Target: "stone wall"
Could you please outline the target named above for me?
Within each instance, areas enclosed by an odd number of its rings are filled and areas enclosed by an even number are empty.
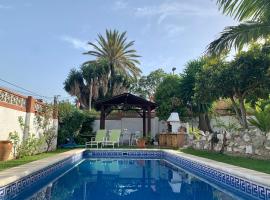
[[[218,143],[212,142],[213,134],[207,133],[199,139],[189,138],[189,145],[195,149],[202,150],[213,150],[217,152],[221,151],[222,147],[224,147],[224,153],[228,154],[241,155],[266,159],[270,159],[270,133],[265,134],[259,130],[255,129],[249,129],[251,130],[236,131],[231,133],[227,132],[223,132],[217,135]]]

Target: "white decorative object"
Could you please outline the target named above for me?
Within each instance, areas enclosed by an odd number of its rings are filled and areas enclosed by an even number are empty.
[[[168,122],[170,123],[172,131],[172,133],[178,133],[178,129],[180,128],[180,121],[179,116],[177,112],[172,112],[170,116],[167,121]]]

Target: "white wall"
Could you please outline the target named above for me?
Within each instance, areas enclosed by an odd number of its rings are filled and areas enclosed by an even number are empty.
[[[42,135],[42,130],[37,130],[37,128],[35,124],[35,114],[33,113],[28,113],[21,111],[16,110],[0,106],[0,140],[8,140],[9,138],[9,133],[12,132],[16,131],[17,132],[19,136],[21,141],[28,136],[27,133],[28,132],[32,134],[35,134],[36,138]],[[26,128],[24,129],[25,128],[20,127],[19,120],[18,122],[19,117],[22,117]],[[56,132],[58,127],[58,122],[57,118],[52,120],[52,126],[53,124],[56,128]],[[57,148],[56,147],[57,141],[56,139],[53,143],[53,149]],[[25,129],[29,128],[29,131]],[[45,145],[43,148],[45,151]]]
[[[0,140],[8,140],[9,134],[10,132],[17,131],[21,139],[22,139],[23,135],[23,131],[20,126],[18,120],[19,117],[22,117],[25,121],[26,113],[21,111],[15,110],[9,108],[1,107],[0,105]]]
[[[109,130],[112,129],[129,129],[127,130],[133,133],[137,131],[143,132],[143,122],[142,118],[123,118],[120,120],[106,120],[105,123],[105,129]],[[151,133],[151,137],[154,137],[157,133],[161,132],[164,128],[164,126],[162,122],[161,123],[157,117],[151,119],[151,128],[152,132]],[[94,132],[98,130],[100,126],[100,120],[95,120],[93,126],[93,130]],[[148,125],[147,124],[147,120],[146,121],[146,125]],[[146,131],[147,129],[147,127],[148,126],[146,126]]]

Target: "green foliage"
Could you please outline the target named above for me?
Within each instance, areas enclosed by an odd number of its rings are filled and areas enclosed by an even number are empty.
[[[42,145],[44,141],[42,137],[38,138],[33,134],[29,134],[27,138],[23,140],[19,146],[18,145],[17,152],[17,158],[22,158],[26,156],[31,156],[40,153],[41,149],[40,148]]]
[[[92,131],[92,127],[95,117],[94,115],[93,117],[93,112],[87,111],[83,111],[76,108],[68,102],[60,102],[59,105],[59,119],[58,140],[58,145],[60,144],[64,144],[67,138],[68,139],[73,139],[80,144],[83,144],[86,139],[85,138],[85,137],[89,137],[93,134]]]
[[[181,80],[180,76],[176,75],[167,75],[157,88],[155,95],[155,98],[156,102],[159,106],[157,109],[157,114],[160,119],[167,120],[167,119],[172,111],[174,111],[178,112],[181,116],[186,115],[187,110],[183,107],[181,103],[181,99],[179,94],[176,89],[180,87],[180,80]]]
[[[129,90],[130,92],[147,99],[150,99],[154,97],[156,90],[159,85],[167,74],[161,69],[156,69],[158,70],[153,71],[148,75],[147,76],[143,76],[137,80],[132,84]]]
[[[35,116],[35,122],[37,130],[38,131],[42,134],[39,135],[42,135],[45,142],[47,146],[46,151],[47,152],[50,150],[52,150],[52,146],[57,136],[56,126],[54,125],[53,118],[53,109],[54,109],[53,105],[47,104],[46,105],[41,107],[37,114]]]
[[[98,44],[96,44],[91,42],[87,43],[94,49],[84,53],[89,55],[94,56],[98,59],[104,59],[108,61],[110,68],[112,76],[116,71],[123,75],[129,76],[131,75],[135,77],[141,74],[141,70],[136,66],[141,63],[137,60],[138,56],[135,49],[132,49],[133,45],[134,45],[134,41],[127,42],[126,32],[120,32],[116,30],[106,30],[105,36],[98,34]]]
[[[217,0],[217,3],[224,14],[232,16],[241,22],[239,25],[226,27],[219,37],[211,43],[208,47],[208,52],[214,54],[218,54],[225,51],[229,51],[231,48],[242,49],[242,47],[260,39],[267,39],[270,34],[270,5],[269,1],[265,0]]]
[[[12,142],[14,146],[13,145],[14,151],[14,157],[18,158],[22,158],[26,156],[29,156],[34,155],[41,152],[41,147],[44,143],[44,137],[40,136],[41,137],[36,137],[35,134],[33,134],[29,133],[29,131],[25,133],[28,135],[23,141],[20,141],[20,138],[17,132],[15,131],[9,133],[9,138]],[[24,123],[23,119],[20,115],[18,118],[18,122],[22,131],[24,131],[24,129],[29,130],[29,127],[26,127]]]
[[[270,79],[268,72],[270,64],[270,58],[268,54],[264,52],[263,47],[258,45],[254,45],[246,52],[241,52],[236,56],[234,60],[230,62],[226,62],[222,60],[217,60],[217,62],[211,63],[205,66],[201,73],[198,74],[195,88],[196,92],[196,97],[202,101],[216,100],[221,97],[224,98],[230,98],[232,102],[233,107],[237,117],[241,125],[245,128],[247,128],[246,112],[245,105],[245,100],[251,96],[259,98],[259,94],[264,97],[269,94]]]
[[[190,128],[189,126],[189,134],[194,136],[196,138],[194,139],[198,139],[197,140],[201,138],[201,133],[200,129],[193,127],[193,131],[191,126]]]
[[[223,129],[225,131],[232,133],[230,132],[235,131],[239,129],[239,125],[236,123],[235,123],[231,120],[230,119],[227,123],[223,120],[218,117],[215,117],[216,124],[213,126],[221,129]]]
[[[13,147],[13,154],[15,158],[16,156],[17,150],[20,140],[20,136],[19,138],[18,132],[14,131],[15,132],[10,132],[9,135],[9,140],[12,141]]]
[[[263,101],[259,101],[253,114],[254,116],[254,118],[251,118],[248,120],[250,124],[258,128],[265,133],[266,133],[270,132],[270,104],[264,104],[267,102],[262,100]]]

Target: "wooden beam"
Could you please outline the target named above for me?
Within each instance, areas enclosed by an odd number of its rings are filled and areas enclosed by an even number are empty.
[[[151,136],[151,108],[152,107],[148,106],[148,110],[147,115],[148,113],[148,127],[147,136]]]
[[[143,118],[142,116],[143,120],[143,137],[147,136],[146,135],[146,112],[147,111],[143,110]]]
[[[101,108],[100,123],[100,129],[105,129],[105,123],[106,115],[105,110],[103,104]]]

